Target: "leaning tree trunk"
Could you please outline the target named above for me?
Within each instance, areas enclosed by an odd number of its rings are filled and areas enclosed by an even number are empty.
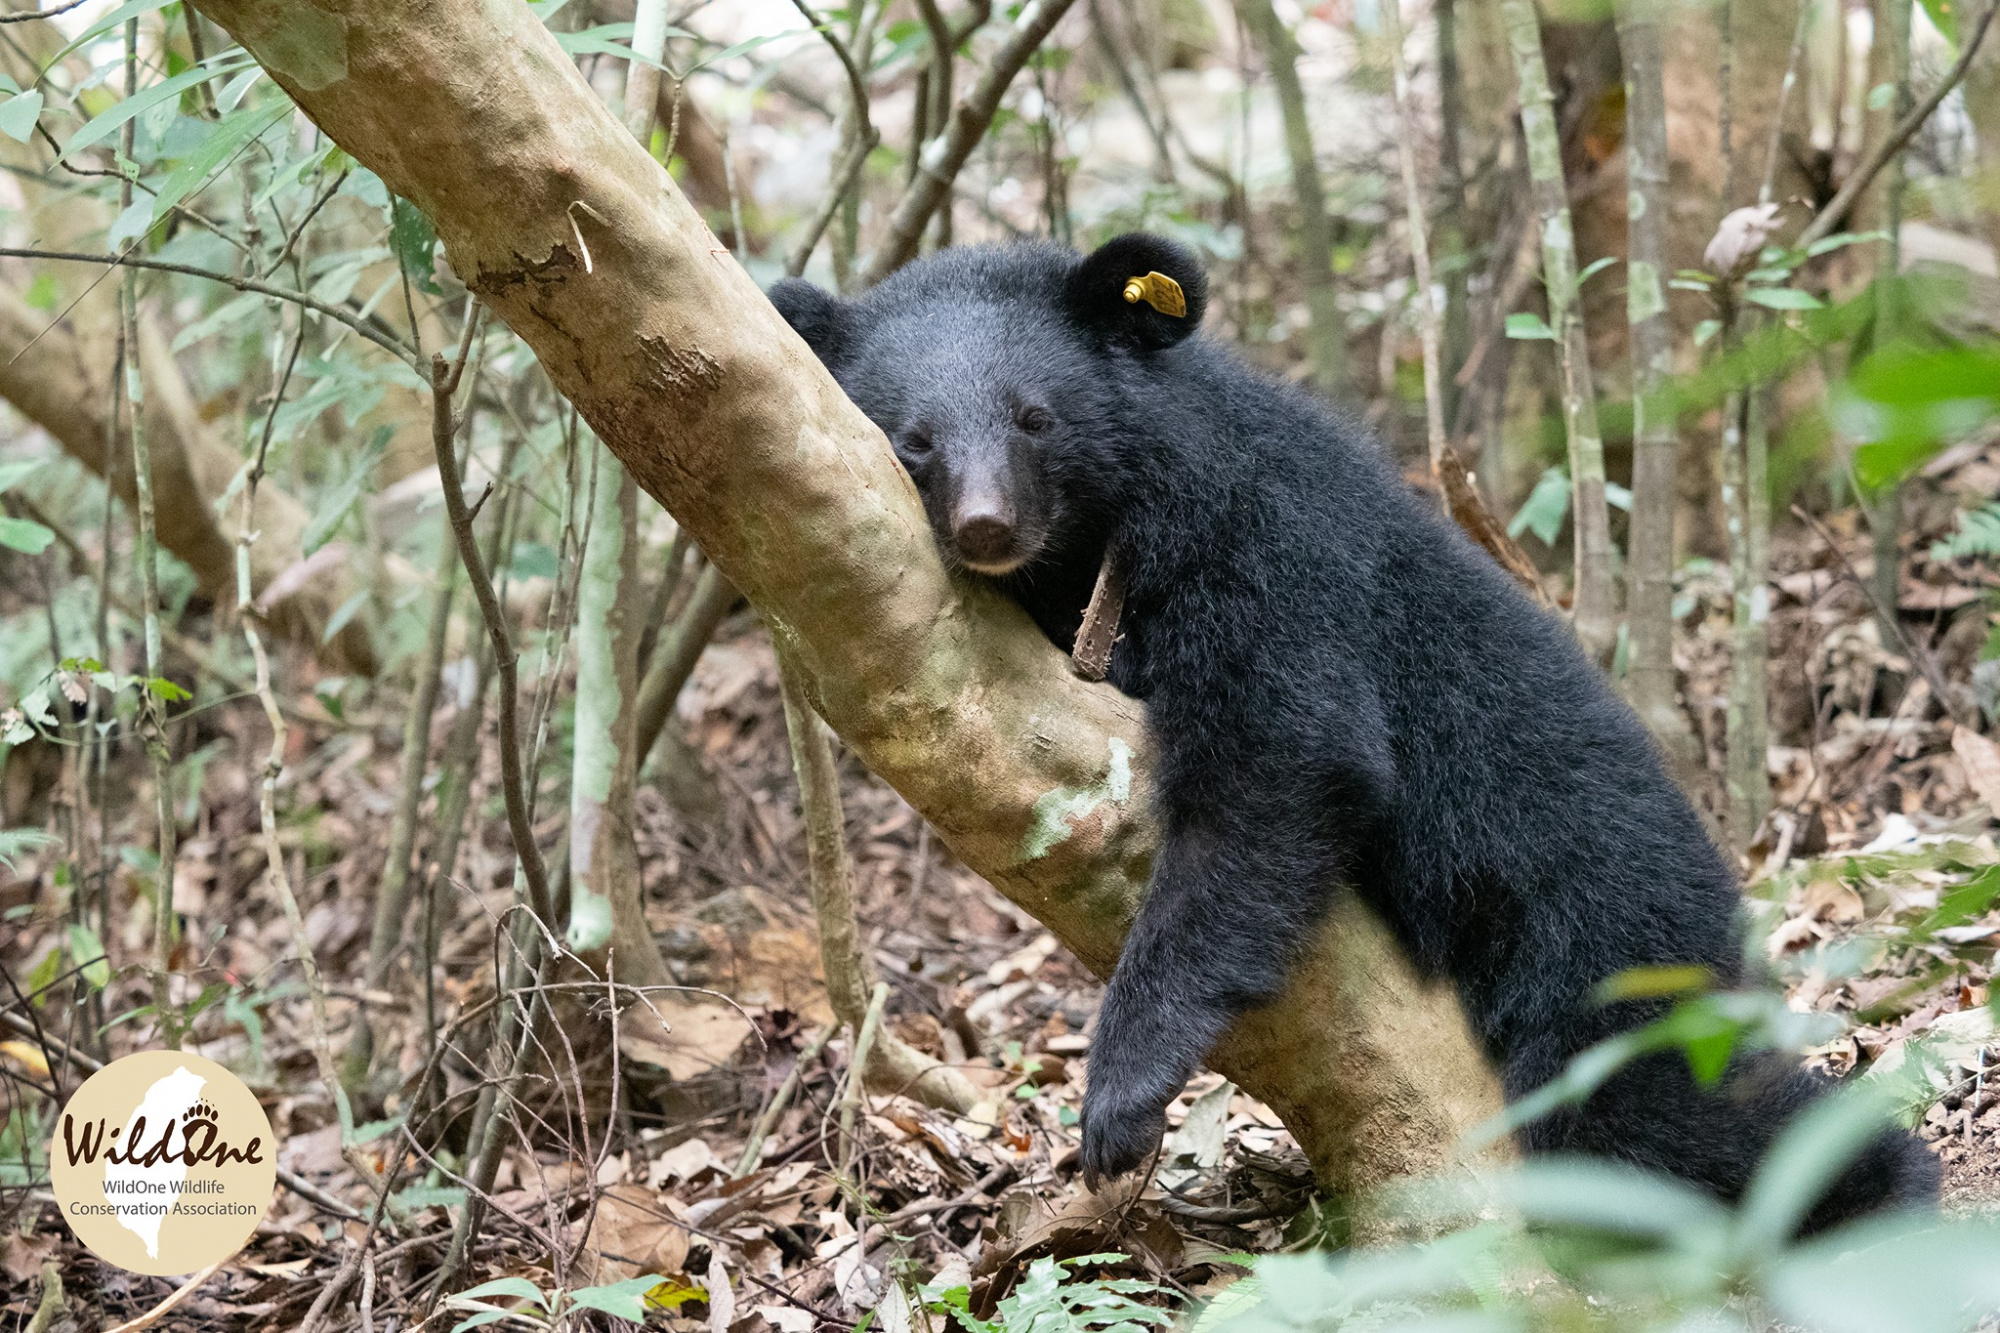
[[[1159,831],[1150,810],[1153,755],[1142,706],[1105,686],[1081,683],[1017,607],[946,574],[913,487],[881,435],[849,402],[662,171],[600,102],[522,0],[199,0],[199,7],[241,39],[325,132],[433,219],[457,273],[537,352],[546,370],[640,484],[681,521],[724,575],[761,608],[788,657],[804,670],[815,709],[931,822],[957,855],[1054,930],[1099,975],[1109,975],[1143,889]],[[1308,950],[1283,996],[1237,1023],[1211,1056],[1216,1066],[1283,1116],[1331,1188],[1351,1189],[1446,1163],[1456,1132],[1497,1107],[1498,1094],[1451,995],[1422,984],[1351,897]]]

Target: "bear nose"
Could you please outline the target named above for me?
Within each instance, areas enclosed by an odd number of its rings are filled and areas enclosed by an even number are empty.
[[[966,559],[980,563],[999,563],[1009,556],[1014,537],[1014,528],[1011,520],[996,507],[960,513],[954,534],[955,542]]]

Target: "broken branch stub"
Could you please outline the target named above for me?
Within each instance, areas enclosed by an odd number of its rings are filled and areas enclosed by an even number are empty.
[[[719,569],[764,612],[785,653],[804,668],[815,709],[934,825],[958,856],[1052,929],[1099,975],[1108,975],[1143,888],[1158,831],[1147,809],[1152,758],[1141,705],[1109,688],[1080,681],[1015,606],[946,575],[915,492],[879,431],[859,413],[520,0],[197,0],[197,6],[246,45],[327,134],[430,216],[459,274],[534,350],[553,379],[638,481],[684,525]],[[1498,1106],[1498,1092],[1452,997],[1419,985],[1376,925],[1349,905],[1315,941],[1283,998],[1239,1024],[1216,1051],[1216,1066],[1283,1115],[1328,1185],[1349,1190],[1446,1163],[1459,1131]]]

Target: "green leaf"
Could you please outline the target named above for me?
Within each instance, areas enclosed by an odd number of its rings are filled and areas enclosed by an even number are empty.
[[[181,1017],[183,1022],[191,1023],[193,1019],[210,1007],[218,1000],[223,999],[231,993],[231,986],[226,982],[218,981],[207,984],[197,997],[183,1008]]]
[[[1617,257],[1608,255],[1599,258],[1584,268],[1578,276],[1575,285],[1580,288],[1600,272],[1619,262]]]
[[[537,1286],[525,1278],[517,1277],[506,1277],[490,1281],[447,1298],[446,1304],[457,1305],[464,1302],[474,1302],[491,1297],[509,1296],[528,1301],[539,1307],[546,1307],[547,1298]]]
[[[1530,531],[1547,546],[1554,546],[1568,512],[1570,497],[1570,484],[1565,468],[1558,466],[1547,470],[1507,527],[1509,535],[1517,538],[1522,531]]]
[[[472,1315],[453,1326],[452,1333],[461,1333],[465,1330],[493,1323],[511,1317],[510,1312],[496,1309],[486,1309]]]
[[[1508,338],[1519,340],[1544,340],[1553,341],[1557,338],[1555,332],[1540,315],[1532,312],[1517,312],[1507,316],[1505,323],[1505,333]]]
[[[1715,319],[1706,319],[1698,323],[1693,331],[1694,344],[1698,347],[1704,346],[1709,342],[1722,330],[1722,321]]]
[[[31,90],[12,97],[0,105],[0,132],[25,144],[32,135],[44,102],[43,94],[38,90]]]
[[[1980,428],[2000,410],[2000,347],[1956,347],[1935,351],[1904,346],[1883,349],[1855,370],[1834,403],[1834,417],[1845,434],[1862,443],[1854,458],[1855,476],[1864,488],[1877,489],[1910,474],[1951,441]]]
[[[421,211],[401,196],[394,196],[392,203],[392,221],[390,233],[390,250],[414,285],[427,294],[437,295],[442,293],[435,280],[435,248],[438,240],[433,225]]]
[[[643,1275],[622,1282],[578,1289],[567,1294],[570,1305],[596,1310],[636,1323],[644,1323],[648,1306],[647,1295],[667,1281],[660,1275]]]
[[[1842,1228],[1798,1247],[1780,1260],[1766,1282],[1766,1291],[1785,1324],[1807,1326],[1825,1333],[1953,1333],[1973,1326],[1981,1313],[2000,1308],[2000,1224],[1989,1217],[1950,1221],[1908,1215],[1884,1217]]]
[[[53,532],[39,523],[9,516],[0,516],[0,546],[31,555],[40,555],[54,540]]]
[[[130,20],[164,7],[171,0],[129,0],[124,4],[105,15],[87,28],[58,52],[45,68],[52,68],[73,52],[93,42]]]
[[[121,129],[128,121],[210,79],[240,71],[250,63],[247,57],[238,57],[226,63],[200,66],[140,90],[131,97],[123,99],[95,117],[73,135],[64,146],[57,161],[65,161],[73,154],[103,141]]]
[[[261,66],[253,66],[231,80],[216,96],[217,109],[226,114],[234,111],[248,92],[265,74]],[[286,110],[291,110],[288,104]]]
[[[558,560],[554,551],[544,543],[533,541],[522,541],[515,544],[509,564],[511,576],[516,579],[546,578],[555,579],[559,572]]]
[[[5,492],[39,469],[43,465],[39,459],[9,463],[0,463],[0,492]]]
[[[1924,10],[1934,26],[1947,40],[1956,45],[1959,39],[1955,6],[1958,0],[1921,0]]]
[[[373,593],[365,587],[353,594],[341,604],[329,618],[320,640],[324,644],[331,644],[368,603]]]
[[[1713,1088],[1719,1081],[1726,1069],[1740,1033],[1729,1028],[1723,1028],[1716,1031],[1687,1039],[1683,1044],[1683,1051],[1698,1084],[1705,1088]]]
[[[1888,233],[1879,229],[1863,233],[1839,233],[1824,238],[1812,244],[1806,251],[1807,257],[1817,257],[1856,244],[1889,240]]]
[[[1597,1003],[1604,1004],[1624,1000],[1690,996],[1705,993],[1714,988],[1715,976],[1709,968],[1696,965],[1661,965],[1625,969],[1599,984],[1595,992]]]
[[[1823,301],[1809,293],[1790,287],[1753,287],[1745,290],[1745,299],[1759,306],[1780,311],[1806,311],[1823,309],[1825,305]]]
[[[11,830],[0,830],[0,866],[6,866],[11,872],[15,867],[17,859],[37,847],[55,844],[58,840],[43,830],[23,828]]]
[[[399,1115],[385,1119],[366,1122],[355,1127],[347,1139],[349,1145],[362,1145],[383,1137],[393,1132],[405,1123],[406,1117]]]
[[[1959,558],[1974,557],[1989,558],[2000,557],[2000,505],[1989,505],[1975,511],[1963,512],[1958,515],[1956,529],[1947,539],[1933,544],[1930,550],[1930,559],[1941,562]]]
[[[772,42],[795,36],[803,35],[813,30],[801,28],[749,39],[732,45],[705,58],[690,68],[689,73],[741,56]]]
[[[149,201],[140,198],[125,208],[111,224],[106,235],[107,248],[116,251],[123,251],[130,244],[145,236],[153,224],[152,210]]]
[[[642,56],[624,43],[629,42],[636,25],[631,22],[601,24],[576,32],[560,32],[553,34],[561,48],[573,57],[588,54],[601,54],[632,62],[646,64],[670,74],[675,73],[669,65]],[[691,38],[693,34],[682,28],[669,26],[664,30],[668,37]]]
[[[464,1205],[468,1193],[464,1188],[451,1186],[417,1185],[396,1192],[392,1197],[392,1202],[407,1210],[441,1206],[448,1207]]]
[[[145,682],[146,689],[153,697],[164,702],[185,702],[193,697],[187,690],[169,679],[162,677],[155,677]]]
[[[68,927],[67,948],[73,962],[80,966],[80,975],[93,990],[102,990],[111,980],[111,968],[105,956],[105,950],[98,935],[89,925],[78,922]]]
[[[302,537],[302,552],[309,557],[323,547],[351,512],[370,483],[376,466],[386,450],[387,438],[379,431],[349,463],[347,470],[340,480],[328,489],[308,523]]]
[[[28,975],[27,986],[36,1007],[42,1007],[46,1000],[46,993],[56,982],[61,973],[63,954],[61,950],[51,949],[37,966]]]
[[[252,141],[291,112],[290,103],[281,101],[266,107],[233,113],[214,125],[198,148],[181,162],[168,176],[152,201],[151,220],[156,222],[167,216],[171,209],[204,186],[213,174]]]

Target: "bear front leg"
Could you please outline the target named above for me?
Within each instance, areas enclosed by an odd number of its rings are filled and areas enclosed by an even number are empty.
[[[1127,938],[1102,1004],[1091,1050],[1082,1119],[1081,1163],[1088,1184],[1141,1167],[1162,1141],[1166,1109],[1234,1018],[1280,991],[1292,959],[1331,899],[1331,858],[1311,841],[1312,822],[1294,812],[1238,811],[1227,827],[1208,819],[1201,828],[1169,817],[1148,895]]]

